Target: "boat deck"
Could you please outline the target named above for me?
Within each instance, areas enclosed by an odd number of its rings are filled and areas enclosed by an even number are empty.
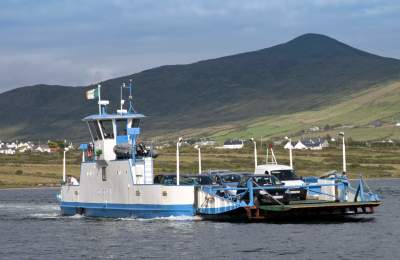
[[[381,203],[380,201],[374,202],[332,202],[328,201],[308,200],[300,201],[292,202],[286,205],[261,205],[257,208],[263,213],[260,215],[285,215],[289,214],[298,215],[313,215],[336,214],[370,214],[374,213],[374,208],[380,205]]]
[[[360,214],[370,214],[374,213],[374,208],[380,205],[381,201],[365,202],[335,202],[315,200],[307,200],[292,202],[290,204],[276,205],[263,205],[248,207],[244,207],[248,220],[258,220],[279,218],[280,219],[290,218],[309,217],[316,218],[326,216],[342,216]]]

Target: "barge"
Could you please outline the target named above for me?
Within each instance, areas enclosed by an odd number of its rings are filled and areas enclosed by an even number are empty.
[[[287,186],[276,182],[270,183],[267,178],[261,183],[250,175],[243,176],[241,184],[233,187],[199,181],[201,174],[190,182],[181,183],[179,167],[179,149],[182,139],[177,141],[177,166],[176,177],[169,183],[157,183],[158,176],[153,175],[154,153],[137,140],[141,132],[140,121],[146,117],[133,109],[132,82],[127,86],[121,86],[121,108],[114,113],[108,113],[107,108],[109,101],[100,99],[101,86],[87,92],[87,99],[98,99],[99,114],[87,116],[83,120],[88,126],[91,142],[79,145],[82,152],[82,161],[79,181],[66,175],[64,159],[63,182],[59,196],[61,214],[66,216],[78,214],[91,217],[106,217],[119,218],[123,217],[144,218],[179,216],[201,216],[206,219],[228,219],[235,218],[251,220],[267,220],[273,218],[281,218],[306,216],[371,214],[381,203],[378,195],[369,190],[361,178],[353,188],[345,174],[333,175],[302,182],[298,186],[294,185]],[[307,192],[307,198],[302,200],[291,200],[291,195],[301,191]],[[125,87],[129,89],[128,109],[124,109],[125,102],[122,94]],[[199,165],[201,161],[199,153]]]

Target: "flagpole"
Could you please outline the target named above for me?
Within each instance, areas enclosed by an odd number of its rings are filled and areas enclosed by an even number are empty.
[[[101,97],[101,86],[102,85],[98,84],[98,98],[99,112],[100,116],[102,114],[101,109],[101,103],[100,105]]]

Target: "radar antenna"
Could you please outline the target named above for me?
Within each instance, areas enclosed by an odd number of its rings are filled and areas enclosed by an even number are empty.
[[[129,85],[126,85],[124,81],[122,84],[121,89],[121,93],[120,110],[117,111],[122,114],[123,113],[136,113],[136,112],[133,107],[133,100],[132,93],[133,83],[132,85],[133,80],[131,78],[129,81]],[[129,102],[129,106],[128,110],[123,109],[123,104],[124,106],[125,101],[123,98],[123,90],[124,88],[128,88],[129,90],[129,98],[128,96]]]

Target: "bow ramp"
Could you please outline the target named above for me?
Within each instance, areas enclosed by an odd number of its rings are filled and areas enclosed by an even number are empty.
[[[247,205],[243,202],[238,200],[233,197],[225,197],[218,195],[216,191],[211,187],[203,187],[197,187],[197,206],[196,211],[200,214],[209,215],[222,214],[230,212],[245,206]]]

